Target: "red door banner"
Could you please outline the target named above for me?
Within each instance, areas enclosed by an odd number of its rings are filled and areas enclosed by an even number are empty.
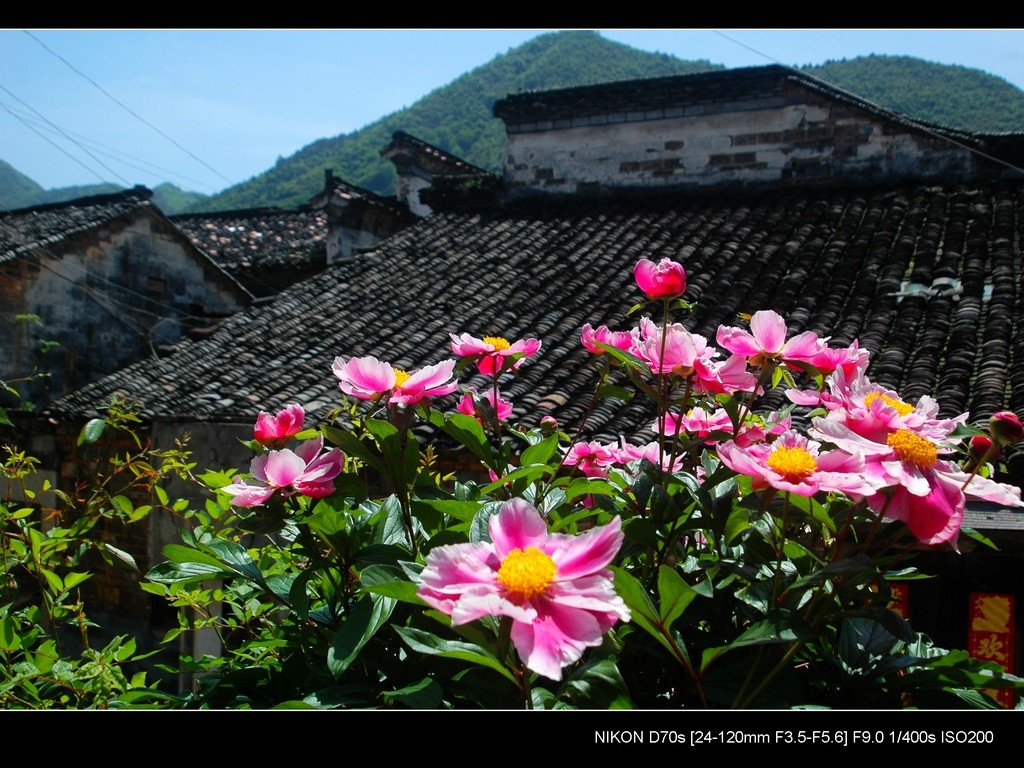
[[[1015,673],[1015,638],[1014,599],[1013,595],[989,593],[971,593],[970,600],[968,639],[968,650],[971,656],[978,659],[995,662],[1011,673]],[[985,691],[1006,708],[1012,708],[1014,704],[1014,694],[1012,689],[996,689]]]
[[[905,619],[909,619],[909,588],[906,582],[890,582],[891,598],[888,608],[893,611]]]

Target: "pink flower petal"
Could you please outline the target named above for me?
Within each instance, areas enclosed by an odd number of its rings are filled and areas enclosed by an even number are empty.
[[[591,529],[577,536],[559,535],[551,535],[543,550],[556,562],[559,580],[570,580],[593,573],[605,568],[610,564],[621,547],[624,538],[619,518],[615,518],[611,523],[597,528]]]
[[[782,349],[786,339],[787,327],[784,319],[776,312],[769,310],[763,310],[755,313],[752,317],[750,323],[751,332],[761,351],[770,355],[779,353]]]
[[[284,488],[292,485],[297,479],[301,477],[306,465],[304,461],[292,451],[283,450],[281,451],[271,451],[268,455],[267,461],[264,467],[264,472],[268,484],[273,487]]]
[[[498,514],[492,516],[489,521],[489,533],[497,554],[501,559],[514,549],[524,549],[529,546],[538,547],[547,537],[547,526],[537,510],[523,499],[515,498],[504,503]]]
[[[600,645],[603,632],[596,617],[590,612],[561,606],[553,602],[548,602],[544,612],[531,624],[517,622],[512,625],[511,638],[520,657],[530,670],[554,680],[561,680],[563,667],[573,663],[581,658],[586,647]]]

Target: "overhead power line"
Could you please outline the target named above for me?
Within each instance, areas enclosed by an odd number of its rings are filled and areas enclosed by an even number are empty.
[[[23,30],[25,34],[33,39],[48,52],[62,62],[77,74],[91,84],[116,104],[151,129],[228,183],[232,184],[232,181],[151,123],[142,117],[105,90],[97,83],[74,66],[61,56],[52,50],[48,46],[27,30]]]
[[[101,175],[68,152],[42,133],[29,123],[10,109],[7,105],[0,102],[0,106],[15,118],[21,122],[27,127],[67,156],[72,160],[80,165],[90,173],[94,175],[102,182],[108,182]]]

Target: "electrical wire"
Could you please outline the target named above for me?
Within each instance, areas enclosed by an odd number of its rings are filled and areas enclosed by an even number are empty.
[[[49,125],[66,139],[72,143],[88,155],[106,170],[120,180],[127,186],[131,186],[131,183],[104,163],[85,147],[66,133],[62,129],[47,118],[0,83],[0,90],[2,90],[30,110]]]
[[[146,120],[109,93],[93,80],[75,67],[64,58],[52,50],[28,30],[23,30],[25,34],[34,40],[48,52],[62,62],[77,74],[91,84],[116,104],[151,129],[225,181],[230,185],[232,181],[151,123]]]

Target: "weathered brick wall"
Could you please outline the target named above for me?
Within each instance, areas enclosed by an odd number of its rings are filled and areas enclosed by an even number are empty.
[[[699,186],[769,182],[788,183],[800,180],[922,178],[964,175],[973,165],[967,150],[914,129],[800,90],[783,97],[760,97],[732,103],[630,113],[625,112],[543,123],[508,125],[508,147],[505,177],[512,195],[543,192],[591,194],[629,187],[646,189],[692,185]]]

